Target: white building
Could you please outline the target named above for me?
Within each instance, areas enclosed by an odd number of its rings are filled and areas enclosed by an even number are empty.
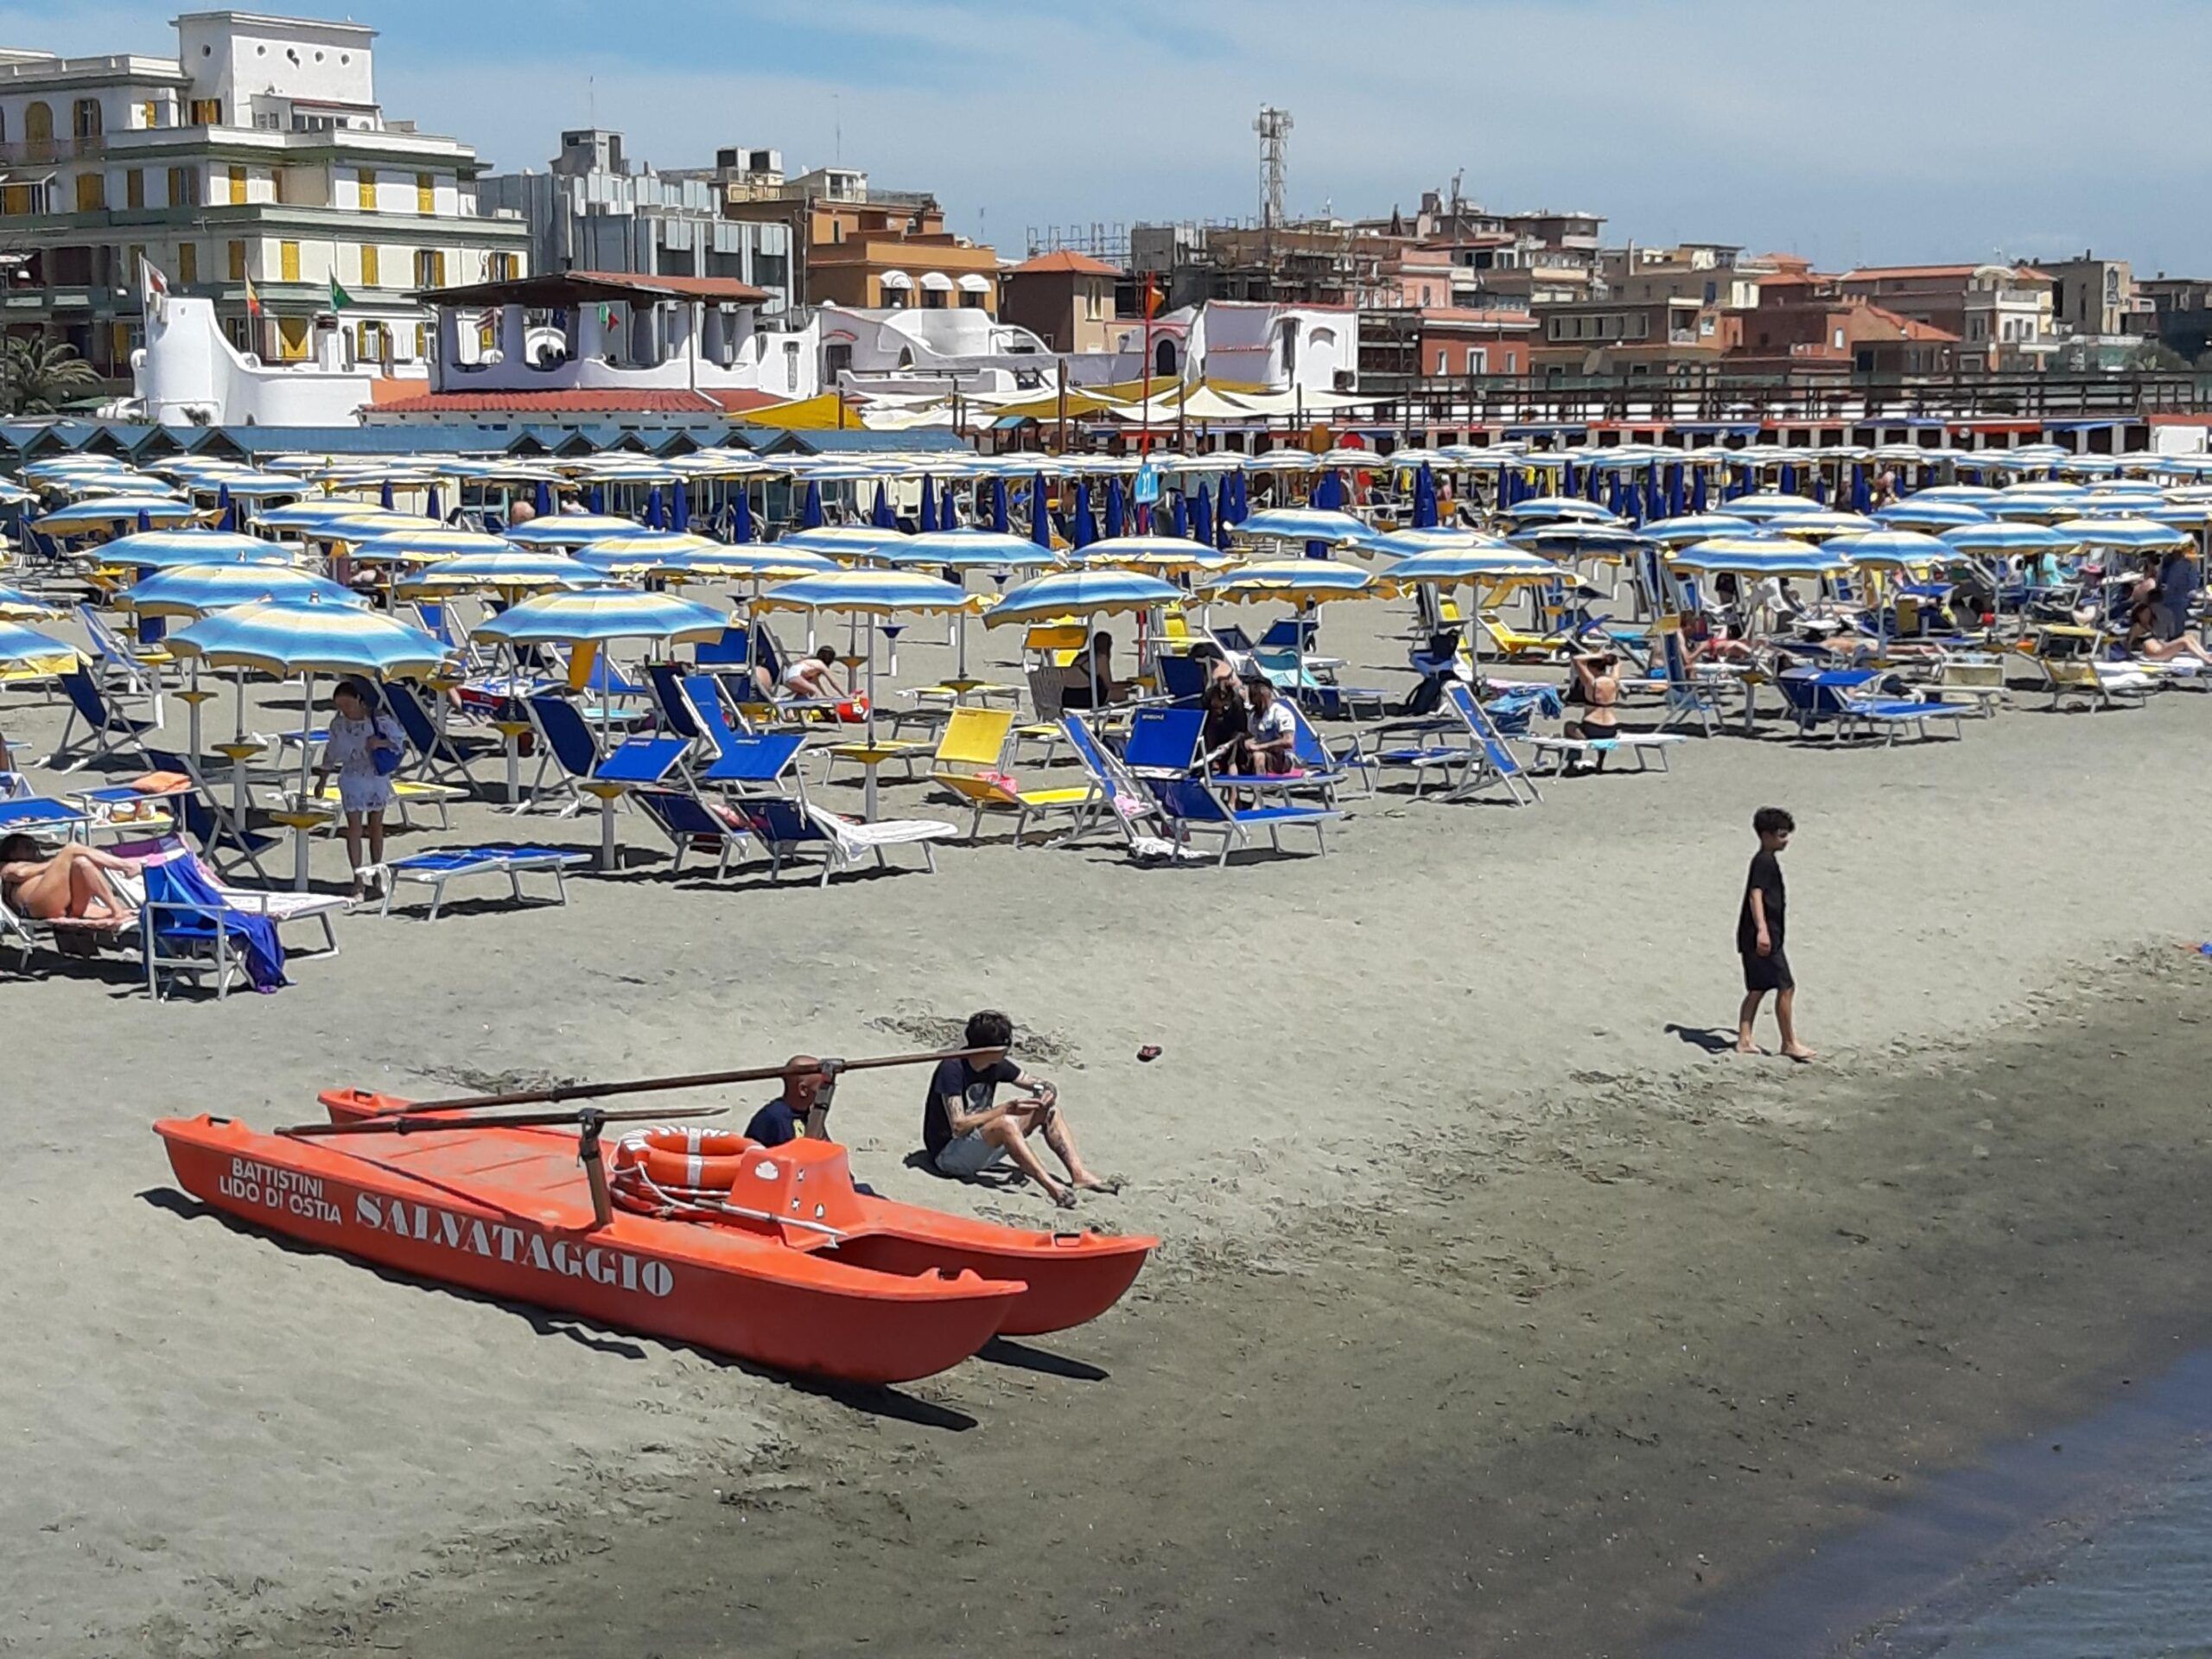
[[[1351,307],[1209,300],[1201,307],[1181,308],[1155,319],[1151,327],[1151,374],[1173,373],[1188,381],[1260,389],[1271,392],[1348,393],[1356,390],[1358,351],[1357,317]],[[1122,327],[1107,372],[1081,376],[1087,382],[1134,380],[1147,372],[1146,328],[1138,321]]]
[[[980,308],[853,308],[824,303],[817,308],[824,385],[882,394],[949,392],[957,380],[963,393],[999,393],[1040,388],[1054,384],[1058,359],[1041,337],[1024,327],[1006,323]]]
[[[428,315],[405,298],[413,289],[524,274],[529,237],[519,219],[479,217],[474,190],[480,163],[468,146],[385,118],[374,94],[372,29],[359,25],[212,10],[179,16],[175,57],[130,54],[67,58],[31,50],[0,50],[0,246],[24,257],[0,302],[0,324],[10,333],[47,332],[67,340],[103,372],[120,376],[143,335],[137,264],[142,257],[164,274],[174,296],[207,301],[224,333],[247,359],[303,364],[315,352],[315,318],[332,310],[334,282],[347,297],[337,321],[347,359],[381,365],[420,364],[428,346]],[[258,322],[248,317],[248,283],[261,305]]]

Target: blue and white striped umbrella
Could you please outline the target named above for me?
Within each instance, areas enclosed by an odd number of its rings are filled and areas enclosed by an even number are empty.
[[[1626,554],[1642,543],[1641,532],[1618,520],[1587,520],[1568,518],[1541,522],[1513,529],[1509,539],[1525,549],[1539,549],[1550,555],[1561,557],[1611,553]]]
[[[1876,511],[1869,516],[1886,527],[1936,531],[1965,524],[1989,522],[1991,515],[1974,505],[1955,500],[1923,502],[1917,496]]]
[[[212,530],[143,531],[106,543],[94,551],[101,563],[111,566],[152,569],[213,564],[289,566],[295,561],[291,550],[249,536]]]
[[[1248,563],[1210,579],[1203,585],[1205,596],[1211,600],[1276,601],[1299,604],[1360,596],[1371,588],[1377,579],[1376,571],[1324,559],[1301,558]]]
[[[75,646],[14,622],[0,621],[0,664],[35,664],[75,663],[80,656]]]
[[[1365,524],[1350,514],[1326,509],[1287,507],[1268,509],[1251,514],[1231,528],[1231,537],[1242,542],[1270,541],[1300,543],[1313,542],[1339,545],[1364,543],[1372,534]]]
[[[0,505],[20,505],[35,499],[35,493],[10,480],[0,480]]]
[[[1961,554],[1978,556],[2071,552],[2078,543],[2041,524],[2024,521],[1994,520],[1947,528],[1941,534],[1942,541]]]
[[[1058,563],[1054,555],[1027,537],[983,529],[954,529],[898,538],[886,547],[884,556],[899,565],[993,569],[1044,566]]]
[[[601,572],[567,555],[502,545],[498,550],[464,554],[414,570],[399,583],[400,591],[409,595],[488,592],[509,594],[561,588],[587,588],[605,586],[608,578]]]
[[[1959,503],[1985,508],[1988,503],[2003,499],[2004,492],[1989,486],[1955,484],[1934,486],[1915,493],[1910,499],[1920,503],[1940,502]]]
[[[1576,520],[1596,523],[1621,523],[1620,518],[1602,505],[1579,497],[1551,495],[1526,499],[1505,509],[1503,515],[1517,527],[1564,520]]]
[[[1181,601],[1185,596],[1180,588],[1158,577],[1127,568],[1109,566],[1054,572],[1009,590],[984,613],[987,626],[1033,623],[1065,616],[1087,617],[1126,613]]]
[[[1669,552],[1666,563],[1675,569],[1708,575],[1727,574],[1751,577],[1777,576],[1817,577],[1843,574],[1851,568],[1848,559],[1827,548],[1779,538],[1721,538]]]
[[[0,585],[0,619],[16,620],[48,617],[58,613],[56,607],[16,587]]]
[[[1832,537],[1862,535],[1880,529],[1870,518],[1853,512],[1815,508],[1813,512],[1796,512],[1772,515],[1764,521],[1761,527],[1802,539],[1821,540]]]
[[[753,601],[755,609],[873,614],[974,613],[982,607],[980,598],[950,582],[919,571],[892,568],[859,568],[811,575],[772,588]]]
[[[121,596],[121,603],[143,616],[200,616],[251,603],[314,601],[329,605],[365,607],[368,600],[329,580],[291,567],[235,563],[177,567],[156,570],[141,579]]]
[[[1495,543],[1458,548],[1433,548],[1408,555],[1380,578],[1384,587],[1401,589],[1419,585],[1448,587],[1468,583],[1482,586],[1500,586],[1521,582],[1543,582],[1560,578],[1561,568],[1549,561],[1505,543]]]
[[[2192,540],[2188,531],[2180,527],[2137,517],[2120,517],[2107,518],[2075,518],[2053,524],[2054,532],[2082,546],[2129,552],[2146,552],[2190,545]]]
[[[233,499],[256,500],[281,496],[300,496],[309,487],[298,477],[270,473],[220,471],[185,476],[181,481],[184,488],[194,493],[213,495],[226,489]]]
[[[832,560],[785,543],[711,543],[695,550],[669,550],[649,555],[624,553],[620,550],[639,537],[608,537],[605,543],[585,543],[575,550],[574,556],[586,566],[611,574],[637,575],[646,574],[696,581],[785,581],[841,568]]]
[[[174,498],[132,493],[98,496],[71,503],[42,514],[31,521],[32,527],[48,534],[76,534],[117,524],[135,522],[143,513],[151,525],[175,525],[191,522],[196,511],[190,504]]]
[[[2196,530],[2203,530],[2212,519],[2212,502],[2180,500],[2166,502],[2141,509],[2139,515],[2155,522]]]
[[[470,555],[513,552],[512,545],[501,537],[453,528],[442,527],[432,531],[412,530],[376,534],[353,546],[352,556],[357,563],[423,564]]]
[[[509,525],[503,533],[507,540],[524,546],[541,547],[578,546],[607,536],[639,534],[644,527],[636,521],[611,515],[586,513],[546,513],[520,524]]]
[[[1881,529],[1827,539],[1825,550],[1847,558],[1853,564],[1869,569],[1920,569],[1943,561],[1955,554],[1948,540],[1913,531]]]
[[[1377,535],[1356,550],[1365,556],[1376,556],[1403,559],[1423,552],[1510,548],[1511,544],[1484,532],[1448,526],[1407,527]]]
[[[442,664],[447,648],[429,632],[371,609],[312,601],[257,602],[212,613],[168,638],[168,648],[179,657],[195,658],[213,668],[243,668],[277,676],[359,673],[380,677],[429,673]]]
[[[671,641],[719,639],[730,620],[726,612],[680,596],[619,588],[599,588],[539,594],[524,601],[474,630],[474,638],[511,645],[597,644],[634,639]]]
[[[1725,536],[1740,536],[1753,533],[1756,525],[1750,519],[1726,513],[1706,513],[1655,520],[1642,526],[1637,533],[1644,539],[1669,546],[1692,544]]]
[[[1084,545],[1075,556],[1085,567],[1112,565],[1149,570],[1219,569],[1231,563],[1229,556],[1217,549],[1190,538],[1153,535],[1130,535],[1104,538]]]
[[[363,518],[382,516],[380,509],[357,500],[320,496],[257,510],[251,515],[253,522],[267,529],[296,531],[319,531],[335,523],[351,524]]]
[[[870,525],[848,525],[808,527],[785,534],[774,545],[784,548],[794,547],[844,563],[892,558],[894,544],[906,539],[897,531]]]
[[[1803,495],[1775,492],[1767,492],[1732,499],[1725,504],[1730,515],[1751,519],[1757,523],[1796,514],[1816,513],[1827,511],[1822,504]]]

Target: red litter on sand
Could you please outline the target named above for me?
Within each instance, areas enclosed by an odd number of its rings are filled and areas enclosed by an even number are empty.
[[[1156,1045],[1145,1045],[1139,1049],[1136,1058],[1140,1063],[1148,1063],[1159,1058],[1162,1050]]]

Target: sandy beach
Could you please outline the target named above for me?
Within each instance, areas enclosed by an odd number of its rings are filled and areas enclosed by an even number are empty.
[[[1050,1637],[1071,1651],[1630,1653],[1693,1632],[1700,1610],[2005,1434],[2069,1411],[2204,1334],[2204,964],[2179,950],[2212,932],[2212,875],[2187,855],[2212,798],[2200,751],[2212,699],[2175,690],[2136,713],[1968,721],[1964,741],[1869,748],[1722,738],[1683,746],[1671,774],[1560,779],[1535,809],[1356,799],[1327,856],[1240,859],[1228,871],[1138,869],[1114,849],[945,849],[939,870],[812,885],[671,877],[641,821],[625,817],[626,870],[575,882],[565,910],[464,902],[436,925],[356,914],[279,995],[153,1006],[121,967],[54,969],[0,983],[0,1039],[25,1143],[0,1174],[0,1238],[16,1267],[0,1294],[21,1410],[0,1470],[0,1649],[53,1655],[512,1651],[696,1653],[966,1650],[1008,1637]],[[1016,1345],[898,1393],[853,1395],[373,1273],[234,1228],[177,1195],[149,1121],[208,1110],[265,1125],[313,1118],[317,1089],[346,1084],[423,1096],[511,1080],[642,1074],[933,1045],[981,1005],[1011,1011],[1032,1068],[1058,1078],[1087,1153],[1130,1183],[1084,1218],[1166,1241],[1130,1300],[1093,1327]],[[1790,807],[1791,948],[1814,1068],[1709,1052],[1739,993],[1731,937],[1756,806]],[[918,1202],[1039,1219],[1039,1196],[953,1185],[913,1170],[922,1078],[898,1073],[849,1082],[836,1121],[862,1178]],[[1369,683],[1401,664],[1395,611],[1332,606],[1327,642]],[[38,753],[60,716],[17,696],[0,704],[9,738]],[[509,830],[474,806],[403,849]],[[889,810],[940,811],[920,785],[889,784]],[[950,661],[906,641],[906,679]],[[595,843],[591,819],[531,830]]]

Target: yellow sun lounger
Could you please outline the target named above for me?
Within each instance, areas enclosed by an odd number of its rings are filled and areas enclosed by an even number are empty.
[[[1013,840],[1020,846],[1031,819],[1058,811],[1074,816],[1078,829],[1096,809],[1101,797],[1094,784],[1024,791],[1010,783],[1001,772],[1011,731],[1014,715],[1009,710],[963,708],[953,712],[938,746],[930,778],[973,809],[969,840],[976,840],[987,810],[1012,810],[1017,815]]]

